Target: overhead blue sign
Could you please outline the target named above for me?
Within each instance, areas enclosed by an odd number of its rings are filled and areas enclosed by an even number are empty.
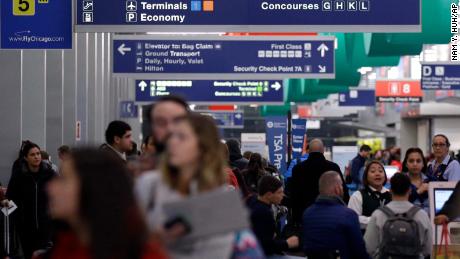
[[[339,94],[339,106],[366,106],[371,107],[375,106],[375,100],[376,102],[375,94],[375,90],[349,90],[351,91],[340,93]]]
[[[189,38],[185,40],[174,39],[156,40],[113,40],[113,73],[136,78],[165,79],[267,79],[302,78],[334,78],[334,37],[304,37],[300,40],[292,37],[283,39],[271,37],[207,37],[214,40],[193,40]]]
[[[134,101],[121,101],[120,104],[120,117],[123,118],[137,118],[138,116],[138,108]]]
[[[129,0],[76,0],[76,15],[77,31],[122,32],[153,32],[157,31],[170,32],[198,31],[215,32],[238,31],[265,31],[272,32],[276,31],[373,32],[421,32],[421,5],[420,0],[309,0],[233,0],[229,1],[207,0],[147,0],[143,1]]]
[[[421,85],[423,90],[460,90],[460,63],[440,63],[432,64],[426,63],[422,65],[422,72]]]
[[[72,49],[72,0],[0,0],[1,48],[6,49]]]
[[[271,116],[266,118],[266,134],[269,150],[269,158],[271,163],[276,166],[276,167],[282,175],[286,171],[287,155],[287,122],[286,117],[280,116]]]
[[[233,129],[240,128],[240,129],[244,128],[244,116],[242,111],[199,111],[199,113],[203,114],[208,115],[214,118],[216,125],[220,128],[226,128]]]
[[[299,158],[302,154],[303,145],[304,143],[304,139],[306,132],[306,128],[307,120],[305,119],[293,119],[292,122],[292,155],[293,159]]]
[[[192,80],[136,80],[136,102],[154,102],[163,96],[170,95],[177,95],[182,97],[191,103],[205,103],[209,104],[220,103],[224,103],[228,104],[237,103],[249,104],[253,103],[260,104],[279,104],[284,102],[283,80]]]

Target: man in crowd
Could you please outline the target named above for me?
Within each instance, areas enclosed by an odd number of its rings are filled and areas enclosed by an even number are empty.
[[[362,145],[358,154],[351,162],[351,166],[350,170],[351,174],[352,182],[357,185],[357,187],[361,186],[362,184],[362,176],[360,173],[364,167],[366,161],[370,156],[371,149],[370,146],[366,145]]]
[[[428,166],[427,175],[431,181],[460,181],[460,166],[459,162],[449,155],[450,141],[446,136],[442,134],[438,134],[433,137],[432,144],[433,154],[435,158]]]
[[[346,203],[342,199],[344,193],[343,186],[343,177],[337,172],[333,171],[329,171],[322,174],[319,180],[319,195],[314,203],[305,212],[303,216],[303,249],[309,259],[322,259],[337,258],[337,250],[341,259],[368,259],[369,257],[366,251],[357,214],[352,210],[346,207]]]
[[[115,155],[117,157],[125,162],[126,162],[126,152],[131,151],[132,147],[132,131],[130,125],[122,121],[116,121],[118,120],[110,122],[106,130],[105,135],[106,143],[101,146],[100,148]]]
[[[375,211],[372,216],[366,230],[364,238],[366,243],[367,251],[376,258],[397,258],[405,256],[412,258],[423,258],[430,255],[432,250],[432,232],[430,220],[426,212],[409,202],[409,197],[411,193],[411,181],[407,175],[397,173],[391,179],[391,185],[392,201],[385,206]]]
[[[238,140],[234,139],[228,139],[226,142],[230,155],[230,166],[233,168],[237,168],[241,171],[243,171],[247,166],[249,162],[250,161],[242,156],[241,151],[240,143]]]
[[[292,236],[286,239],[279,238],[277,231],[277,225],[274,218],[274,213],[272,209],[272,205],[279,205],[284,197],[282,182],[275,177],[271,176],[263,176],[260,180],[258,184],[259,187],[257,196],[252,197],[248,202],[251,212],[251,221],[253,230],[262,246],[266,255],[271,256],[277,254],[281,254],[291,248],[297,248],[299,245],[299,238],[296,236]]]
[[[300,225],[302,221],[302,215],[306,208],[308,208],[315,200],[319,193],[319,189],[318,182],[322,174],[328,171],[332,171],[339,172],[342,179],[343,179],[339,166],[332,162],[327,160],[324,156],[324,143],[319,139],[313,139],[309,144],[310,153],[308,159],[294,167],[291,182],[288,186],[287,192],[289,196],[289,200],[292,207],[293,217],[294,224]],[[349,198],[348,189],[345,183],[342,181],[343,185],[345,202],[348,202]]]
[[[149,115],[150,117],[150,124],[154,140],[155,148],[157,154],[163,153],[165,149],[165,144],[173,126],[175,120],[181,117],[186,115],[189,111],[189,107],[186,101],[180,97],[172,95],[163,97],[151,106]]]

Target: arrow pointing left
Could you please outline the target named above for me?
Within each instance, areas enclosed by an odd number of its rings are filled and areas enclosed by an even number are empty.
[[[121,55],[125,55],[126,53],[124,52],[130,52],[131,50],[131,48],[129,47],[125,47],[125,46],[124,42],[123,44],[121,44],[117,50],[118,50]]]

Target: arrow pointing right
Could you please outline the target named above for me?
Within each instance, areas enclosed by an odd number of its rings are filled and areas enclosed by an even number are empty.
[[[118,50],[121,55],[125,55],[126,53],[124,52],[128,52],[131,51],[131,48],[127,47],[126,48],[124,43],[122,44],[121,44],[117,50]]]
[[[275,82],[275,83],[271,85],[271,88],[277,90],[275,91],[279,91],[280,90],[282,86],[279,82]]]
[[[147,83],[145,81],[141,81],[138,86],[140,87],[142,92],[144,92],[146,87],[147,87]]]

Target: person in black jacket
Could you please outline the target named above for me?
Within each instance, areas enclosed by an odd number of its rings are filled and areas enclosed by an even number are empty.
[[[31,142],[27,142],[23,146],[20,153],[22,157],[15,165],[8,186],[6,197],[17,205],[17,210],[12,214],[21,243],[25,259],[31,258],[34,251],[39,250],[46,249],[51,246],[50,220],[48,212],[48,198],[46,192],[46,186],[51,179],[56,176],[56,172],[47,164],[42,161],[39,146]]]
[[[253,153],[251,156],[247,169],[243,170],[241,173],[243,176],[246,184],[249,189],[252,193],[257,193],[259,180],[264,176],[269,174],[266,172],[262,162],[262,158],[260,154],[258,153]]]
[[[299,246],[299,238],[296,236],[292,236],[286,239],[282,239],[276,229],[276,222],[274,218],[274,213],[272,209],[272,205],[279,205],[283,198],[283,183],[275,177],[267,175],[269,176],[264,176],[260,179],[259,184],[258,195],[250,198],[247,203],[250,209],[251,213],[250,217],[253,231],[261,244],[266,255],[269,256],[277,254],[281,254],[291,248],[295,248]]]
[[[237,168],[241,171],[243,171],[248,165],[249,161],[245,158],[242,155],[239,141],[235,139],[227,139],[226,143],[228,147],[230,155],[230,166],[233,168]]]
[[[324,143],[319,139],[314,139],[309,143],[310,153],[308,159],[296,165],[293,169],[292,176],[287,185],[287,193],[289,197],[289,201],[292,208],[292,217],[293,223],[300,226],[302,223],[302,216],[304,211],[315,202],[315,200],[319,194],[319,188],[318,183],[322,174],[328,171],[333,171],[338,172],[343,181],[344,201],[347,203],[349,199],[348,189],[343,178],[340,168],[337,164],[327,160],[324,156]]]

